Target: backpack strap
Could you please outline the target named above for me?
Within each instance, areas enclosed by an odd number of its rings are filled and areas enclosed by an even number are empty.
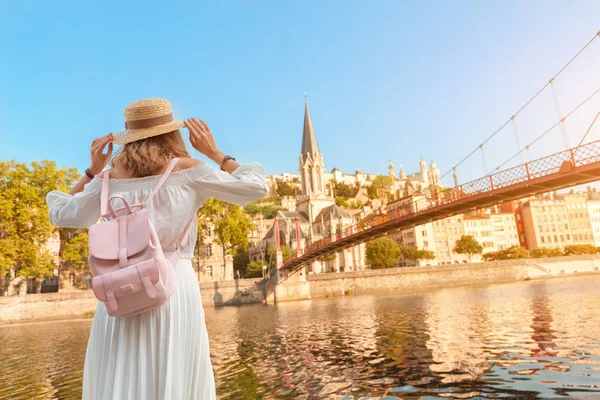
[[[173,267],[175,267],[179,258],[181,251],[186,243],[188,239],[191,232],[193,226],[194,218],[193,216],[188,223],[185,229],[183,234],[177,244],[176,250],[173,253],[169,258]]]
[[[102,185],[101,192],[101,217],[103,217],[104,218],[107,214],[108,197],[109,191],[109,174],[110,170],[106,169],[103,173]]]
[[[149,196],[144,204],[144,206],[148,204],[163,185],[180,159],[181,158],[173,158],[170,162],[167,168],[163,174],[162,175],[159,181]]]
[[[106,217],[108,213],[108,206],[109,184],[109,174],[110,170],[106,169],[103,173],[103,176],[101,192],[101,217]],[[161,177],[159,181],[149,196],[144,204],[145,207],[151,200],[158,191],[163,185],[178,162],[181,158],[173,158],[170,162],[167,168]]]

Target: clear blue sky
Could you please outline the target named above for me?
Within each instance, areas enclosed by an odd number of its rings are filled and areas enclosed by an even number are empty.
[[[347,172],[387,173],[387,160],[404,164],[407,173],[416,172],[421,156],[446,171],[507,119],[600,29],[600,1],[370,1],[218,1],[200,2],[8,0],[0,1],[0,159],[33,160],[54,159],[62,166],[87,167],[88,149],[92,138],[122,129],[124,105],[146,96],[170,98],[179,118],[195,116],[207,120],[224,151],[244,161],[257,160],[264,164],[267,173],[296,172],[301,142],[304,92],[308,92],[313,122],[328,171],[335,167]],[[557,81],[556,88],[564,113],[600,86],[600,37]],[[549,91],[518,120],[523,145],[557,120]],[[487,168],[492,168],[516,151],[511,129],[501,133],[486,150]],[[576,144],[600,106],[600,97],[567,122],[571,145]],[[484,174],[479,155],[459,168],[461,182]],[[557,131],[531,152],[534,157],[562,148]],[[600,127],[590,134],[593,139],[600,139]]]

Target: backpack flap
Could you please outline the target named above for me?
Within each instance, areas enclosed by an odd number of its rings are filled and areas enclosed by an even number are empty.
[[[96,297],[107,304],[109,310],[116,311],[118,307],[117,300],[140,292],[144,290],[149,298],[155,298],[158,294],[157,289],[155,285],[159,282],[159,265],[163,265],[158,261],[153,259],[141,263],[106,274],[94,277],[92,280],[92,288]]]
[[[91,226],[89,232],[89,243],[90,255],[96,258],[104,260],[119,260],[122,267],[126,265],[127,258],[137,254],[146,249],[149,245],[151,232],[149,222],[148,214],[146,208],[142,210]]]

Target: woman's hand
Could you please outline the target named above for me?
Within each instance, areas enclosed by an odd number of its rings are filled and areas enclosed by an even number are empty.
[[[101,173],[104,168],[109,160],[112,154],[113,149],[113,145],[112,141],[114,140],[113,134],[109,133],[108,135],[95,139],[92,143],[90,151],[91,163],[89,170],[93,175],[97,175]],[[104,153],[104,149],[108,143],[108,149],[106,153]]]
[[[208,157],[215,162],[220,165],[224,156],[217,146],[213,135],[207,124],[201,120],[199,121],[194,118],[183,121],[189,132],[189,139],[193,147],[198,151]]]

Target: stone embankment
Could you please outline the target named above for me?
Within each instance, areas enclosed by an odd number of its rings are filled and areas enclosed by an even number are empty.
[[[446,287],[476,284],[488,284],[573,276],[585,274],[600,274],[600,255],[589,255],[526,260],[511,260],[485,263],[452,265],[429,267],[399,268],[330,274],[309,275],[303,285],[309,289],[302,292],[302,297],[298,297],[297,283],[290,282],[288,287],[286,281],[278,289],[278,301],[290,301],[303,299],[373,293],[418,291]],[[32,320],[72,318],[93,315],[97,302],[91,291],[71,292],[0,297],[0,323]],[[234,281],[200,283],[200,289],[204,307],[213,307],[261,303],[266,299],[269,303],[273,297],[267,292],[273,288],[269,285],[266,290],[262,281],[241,279]]]

